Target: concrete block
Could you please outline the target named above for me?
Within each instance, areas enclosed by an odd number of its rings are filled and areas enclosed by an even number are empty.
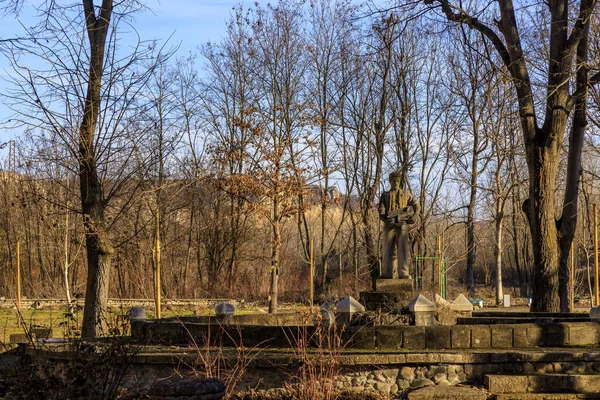
[[[425,349],[425,327],[413,326],[405,326],[403,332],[403,348],[408,349]]]
[[[489,325],[475,325],[471,327],[471,344],[472,348],[491,348],[491,329]]]
[[[534,324],[515,324],[513,327],[513,343],[514,347],[519,348],[536,347],[544,345],[544,330],[541,326]]]
[[[361,304],[355,299],[351,296],[348,296],[342,300],[335,305],[335,313],[336,321],[339,326],[343,325],[350,326],[353,316],[357,314],[365,311],[365,307]]]
[[[540,375],[532,375],[528,377],[528,389],[530,392],[541,393],[560,393],[564,392],[573,393],[600,393],[600,380],[597,375],[572,375],[552,373]]]
[[[436,324],[435,313],[434,311],[417,311],[412,313],[411,314],[411,321],[413,325],[418,326],[433,326]]]
[[[451,348],[450,331],[450,326],[430,326],[425,328],[426,349],[447,349]]]
[[[404,327],[400,326],[379,326],[375,328],[376,330],[376,347],[379,349],[398,349],[402,348],[402,335]]]
[[[473,388],[463,387],[453,387],[443,386],[431,386],[422,388],[409,393],[408,398],[410,400],[448,399],[475,400],[485,400],[487,397],[485,393],[479,390]]]
[[[235,312],[235,306],[232,304],[227,302],[223,302],[218,304],[215,306],[215,313],[217,317],[222,317],[233,316]]]
[[[376,349],[376,341],[377,335],[375,327],[367,326],[354,329],[348,331],[353,333],[347,341],[349,347],[359,349]]]
[[[376,291],[386,293],[392,293],[395,295],[397,303],[404,307],[414,296],[413,285],[413,281],[410,279],[377,279],[375,283],[376,283]]]
[[[454,301],[451,305],[451,308],[456,311],[467,312],[472,312],[473,310],[473,305],[463,294],[459,294],[459,295]]]
[[[435,312],[435,305],[424,296],[420,294],[408,303],[408,307],[409,311],[414,312],[424,311]]]
[[[543,326],[546,331],[545,338],[546,336],[546,345],[550,347],[561,347],[569,345],[569,332],[567,324],[560,323],[556,324],[547,324]]]
[[[590,315],[590,319],[595,322],[600,323],[600,306],[596,306],[596,307],[591,308],[589,315]]]
[[[12,344],[27,344],[30,342],[30,338],[27,334],[23,333],[20,333],[16,334],[10,334],[9,337],[9,343]]]
[[[600,340],[600,326],[596,323],[574,323],[568,324],[568,328],[569,346],[592,346],[598,344]]]
[[[513,348],[513,330],[511,326],[499,325],[492,325],[491,330],[491,344],[492,348]]]
[[[484,383],[488,390],[494,394],[513,393],[526,393],[528,388],[528,376],[504,375],[484,375]]]
[[[471,326],[462,326],[458,325],[451,327],[451,347],[454,349],[465,349],[471,347]]]

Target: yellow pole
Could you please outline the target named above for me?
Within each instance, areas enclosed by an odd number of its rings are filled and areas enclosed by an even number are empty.
[[[312,238],[309,244],[309,286],[309,307],[312,307],[314,303],[313,304],[314,298],[314,264],[313,245],[313,241]]]
[[[574,307],[574,285],[575,263],[575,249],[574,242],[572,242],[571,247],[571,261],[570,282],[570,312],[574,312],[575,308]]]
[[[160,219],[158,206],[156,210],[155,225],[155,266],[156,270],[155,279],[156,279],[155,286],[155,299],[156,317],[157,319],[161,318],[161,254],[160,231]]]
[[[441,297],[442,295],[442,276],[441,265],[442,261],[441,248],[441,235],[437,235],[437,258],[438,280],[438,292]]]
[[[598,258],[599,260],[598,251],[598,224],[597,205],[595,204],[593,205],[594,221],[594,249],[595,271],[595,306],[598,306],[600,302],[599,284],[599,280],[598,271],[599,271],[598,264]]]
[[[16,262],[17,276],[17,310],[19,310],[20,312],[21,302],[21,281],[20,250],[20,243],[21,242],[17,241],[17,252],[16,256],[17,260]]]

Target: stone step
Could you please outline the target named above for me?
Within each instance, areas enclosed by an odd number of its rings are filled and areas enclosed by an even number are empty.
[[[590,399],[600,399],[600,394],[594,393],[564,394],[566,393],[526,393],[524,394],[499,394],[495,396],[495,400],[567,400]]]
[[[591,393],[595,393],[600,399],[600,374],[546,374],[524,375],[501,375],[489,374],[484,377],[485,386],[494,394],[546,393],[564,393],[568,394]]]
[[[435,399],[456,400],[487,400],[487,395],[484,391],[468,387],[444,386],[430,386],[412,392],[408,394],[408,400],[431,400]]]

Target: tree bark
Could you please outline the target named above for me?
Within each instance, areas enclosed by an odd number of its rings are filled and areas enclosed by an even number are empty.
[[[103,191],[102,185],[99,179],[97,168],[94,141],[100,107],[101,91],[101,80],[104,67],[104,59],[105,47],[113,5],[111,0],[103,0],[99,15],[96,16],[93,0],[83,0],[84,11],[90,48],[90,61],[89,78],[84,108],[83,119],[80,126],[79,141],[79,160],[80,188],[84,228],[86,235],[86,244],[88,268],[84,313],[82,327],[82,337],[88,339],[107,333],[106,314],[108,295],[110,268],[113,251],[105,230]]]
[[[277,199],[274,199],[273,204],[272,243],[271,247],[272,253],[270,271],[270,281],[268,309],[268,314],[273,314],[277,313],[278,301],[278,281],[280,258],[280,251],[281,243],[280,232],[279,209],[279,203]]]
[[[558,147],[555,142],[547,146],[535,144],[527,145],[527,159],[530,171],[529,176],[530,181],[529,198],[524,204],[524,210],[528,217],[531,234],[533,238],[534,276],[535,287],[533,293],[531,311],[557,312],[559,308],[558,285],[558,240],[555,213],[555,202],[554,197],[557,168],[556,158],[558,154]]]
[[[539,125],[531,82],[521,42],[513,0],[498,0],[500,19],[495,21],[499,34],[476,18],[451,5],[448,0],[438,0],[442,10],[449,20],[467,25],[484,35],[495,48],[513,79],[523,133],[530,180],[529,198],[522,206],[528,218],[533,243],[534,261],[534,290],[532,302],[532,311],[556,312],[560,310],[559,291],[559,261],[561,265],[560,282],[567,278],[568,252],[573,238],[577,220],[577,204],[581,150],[580,144],[585,126],[585,106],[589,81],[600,80],[600,75],[595,79],[588,80],[585,66],[588,44],[587,39],[590,21],[596,4],[595,0],[580,1],[577,16],[569,19],[569,2],[552,1],[547,4],[549,12],[549,39],[548,68],[543,125]],[[564,201],[558,222],[555,213],[555,189],[560,150],[562,146],[568,117],[574,105],[576,109],[571,133]],[[576,91],[570,95],[568,82],[572,77],[573,64],[577,61]],[[566,304],[568,296],[567,282],[561,282],[562,304]]]
[[[496,209],[495,238],[495,249],[496,279],[496,303],[501,304],[503,300],[503,293],[502,270],[502,245],[503,247],[502,239],[503,219],[503,215],[500,204],[497,204]],[[497,202],[501,202],[501,199],[498,199]]]

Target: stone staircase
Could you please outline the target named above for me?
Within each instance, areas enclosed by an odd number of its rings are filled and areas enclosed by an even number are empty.
[[[600,399],[600,375],[590,371],[580,371],[574,370],[567,373],[535,373],[523,375],[513,375],[491,374],[485,375],[484,382],[488,390],[496,395],[495,399],[502,400],[533,399],[542,400],[593,399]]]

